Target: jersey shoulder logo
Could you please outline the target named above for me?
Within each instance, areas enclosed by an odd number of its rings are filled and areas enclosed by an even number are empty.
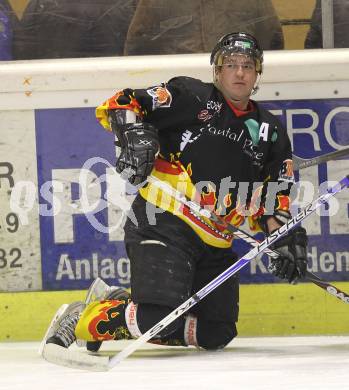
[[[170,107],[172,102],[172,96],[170,92],[163,83],[161,86],[156,86],[149,89],[147,89],[147,93],[152,97],[153,105],[152,103],[153,110],[160,108]]]
[[[288,159],[283,162],[281,169],[279,173],[279,178],[278,180],[287,182],[294,183],[295,181],[293,169],[293,161],[290,159]]]

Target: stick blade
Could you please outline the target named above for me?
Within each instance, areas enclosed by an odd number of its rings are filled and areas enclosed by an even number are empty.
[[[85,370],[94,371],[108,371],[110,367],[109,366],[109,357],[105,356],[96,356],[84,353],[77,351],[67,349],[52,343],[49,343],[44,346],[42,353],[43,358],[48,362],[63,366]]]

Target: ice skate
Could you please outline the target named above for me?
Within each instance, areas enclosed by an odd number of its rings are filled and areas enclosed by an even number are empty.
[[[80,368],[84,367],[94,371],[106,371],[108,368],[108,357],[99,357],[98,361],[95,357],[80,353],[73,349],[68,348],[76,341],[75,329],[85,305],[83,302],[75,302],[69,305],[65,304],[61,306],[55,315],[47,331],[39,349],[39,352],[43,358],[49,362],[70,367],[75,363],[75,367]]]
[[[106,283],[99,278],[97,278],[93,283],[88,291],[85,303],[87,304],[93,300],[123,300],[127,301],[130,299],[130,295],[126,289],[120,287],[112,286],[107,285]],[[88,351],[93,352],[97,352],[100,348],[102,344],[102,341],[90,341],[86,343],[86,347]],[[84,342],[81,340],[77,340],[79,346],[82,346]]]
[[[101,279],[100,278],[96,278],[91,285],[86,295],[85,303],[87,306],[90,302],[95,301],[118,299],[123,299],[127,300],[130,296],[130,295],[125,288],[114,286],[110,286]]]
[[[81,313],[85,307],[85,304],[82,302],[74,302],[69,305],[64,305],[58,310],[51,323],[44,337],[40,350],[42,352],[44,345],[52,343],[58,345],[62,347],[67,348],[76,340],[75,333],[75,328],[78,321]]]

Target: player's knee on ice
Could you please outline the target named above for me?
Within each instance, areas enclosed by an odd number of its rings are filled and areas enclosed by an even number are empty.
[[[197,338],[197,345],[202,348],[208,350],[215,350],[224,348],[237,334],[235,323],[202,320],[198,319],[196,332]],[[143,334],[169,314],[174,309],[169,307],[152,304],[139,304],[137,311],[137,321],[139,329]],[[185,317],[183,317],[178,318],[161,331],[158,336],[164,341],[179,337],[180,339],[183,335],[185,324]]]
[[[146,304],[157,304],[160,308],[171,307],[173,309],[177,307],[190,297],[194,270],[193,262],[188,255],[168,242],[155,244],[145,240],[143,244],[135,243],[126,246],[128,255],[131,262],[131,283],[132,299],[135,303]],[[153,315],[157,315],[158,311],[154,309]]]
[[[197,329],[197,340],[199,347],[203,348],[207,350],[215,350],[224,348],[227,344],[235,338],[237,334],[237,330],[235,324],[224,322],[206,321],[202,321],[198,320]]]

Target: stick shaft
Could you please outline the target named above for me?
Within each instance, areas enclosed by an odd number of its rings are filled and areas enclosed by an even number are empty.
[[[337,158],[349,155],[349,147],[319,156],[308,159],[304,159],[297,156],[293,155],[293,167],[294,171],[306,168],[314,165],[318,165],[325,162],[336,159]]]

